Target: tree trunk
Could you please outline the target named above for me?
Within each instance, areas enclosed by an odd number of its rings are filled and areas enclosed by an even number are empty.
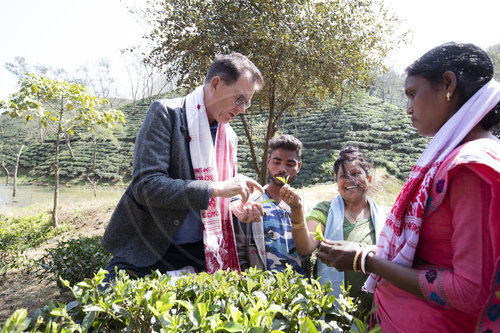
[[[333,122],[336,114],[340,109],[342,105],[344,90],[341,88],[339,100],[337,107],[331,109],[330,112],[329,127],[332,128],[333,128]]]
[[[59,187],[59,155],[60,139],[62,132],[62,125],[63,107],[63,99],[61,102],[61,108],[59,116],[59,121],[58,128],[56,136],[56,142],[54,166],[54,204],[52,214],[52,220],[54,228],[58,228],[59,224],[58,223],[58,209]]]
[[[94,179],[93,183],[92,181],[93,189],[93,193],[95,199],[97,196],[97,179]]]
[[[93,176],[92,180],[91,181],[90,177],[87,177],[91,183],[93,187],[93,192],[95,198],[97,195],[97,181],[98,183],[97,177],[95,173],[96,160],[97,150],[97,138],[95,134],[94,133],[93,144],[93,155],[92,160],[91,173]]]
[[[39,121],[39,135],[40,143],[42,146],[44,142],[43,131],[43,127],[41,121]]]
[[[69,133],[66,132],[65,135],[65,142],[69,151],[70,155],[72,160],[74,160],[74,154],[73,152],[70,144]]]
[[[253,167],[256,174],[257,175],[261,174],[260,173],[260,172],[254,146],[251,133],[250,133],[244,114],[239,114],[240,118],[243,124],[244,130],[248,141],[250,153],[251,155]]]
[[[275,104],[276,82],[273,76],[269,83],[269,91],[270,89],[269,99],[268,124],[264,142],[264,148],[262,156],[260,172],[258,175],[259,177],[259,183],[264,186],[267,182],[267,160],[269,149],[269,141],[276,132],[275,125],[274,113],[275,109]]]
[[[54,202],[52,214],[52,220],[54,228],[58,228],[58,217],[57,213],[58,209],[59,187],[59,152],[60,136],[59,138],[60,133],[57,134],[56,144],[56,148],[54,164]]]
[[[19,163],[20,156],[24,147],[24,145],[21,145],[19,152],[16,157],[16,161],[14,169],[13,180],[13,192],[12,196],[14,197],[16,196],[17,186],[17,174]]]
[[[9,177],[10,174],[8,170],[5,165],[4,161],[2,161],[1,165],[4,170],[6,174],[6,185],[8,185]]]

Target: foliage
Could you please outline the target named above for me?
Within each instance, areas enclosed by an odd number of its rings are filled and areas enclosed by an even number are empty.
[[[20,90],[13,94],[9,101],[0,101],[0,108],[5,110],[4,114],[8,114],[13,118],[23,118],[27,121],[37,119],[43,127],[48,127],[52,129],[56,137],[55,144],[54,161],[52,165],[54,172],[54,204],[52,214],[52,220],[54,227],[58,227],[58,220],[57,216],[60,169],[59,161],[60,147],[60,140],[65,139],[66,145],[70,148],[69,136],[79,132],[96,132],[97,125],[112,128],[116,122],[120,121],[124,122],[123,113],[118,110],[97,110],[108,101],[102,98],[98,98],[88,92],[86,87],[80,84],[54,80],[43,76],[27,72],[19,81]],[[71,157],[75,156],[70,149]]]
[[[489,55],[492,60],[494,67],[494,78],[498,81],[500,81],[500,43],[498,43],[498,44],[490,46],[487,50],[488,55]]]
[[[407,116],[400,108],[364,94],[360,94],[351,98],[343,107],[336,111],[334,120],[330,121],[330,105],[326,102],[321,109],[311,109],[298,116],[290,116],[280,126],[280,132],[292,134],[301,140],[304,146],[302,154],[302,166],[292,186],[297,187],[307,186],[332,180],[333,163],[340,148],[346,145],[352,145],[359,146],[372,161],[373,167],[387,169],[389,173],[402,181],[406,178],[414,163],[430,141],[428,138],[419,137],[417,132],[412,128]],[[241,136],[243,124],[236,122],[232,125],[240,140],[238,150],[239,172],[254,178],[253,169],[249,160],[249,152],[244,140]],[[255,114],[253,121],[257,122],[266,120],[266,114]]]
[[[57,284],[60,289],[66,289],[59,279],[67,280],[71,285],[81,281],[86,278],[90,278],[108,263],[112,256],[100,245],[101,236],[97,236],[91,238],[85,237],[60,241],[57,241],[57,247],[46,249],[44,255],[36,262],[43,268],[38,275],[39,279],[48,274],[52,275]]]
[[[149,40],[151,50],[145,60],[164,70],[168,79],[177,81],[177,86],[191,88],[202,83],[203,77],[215,55],[235,51],[249,56],[263,74],[266,84],[263,90],[254,97],[255,109],[265,111],[268,115],[266,129],[263,133],[264,141],[263,151],[259,162],[254,149],[251,135],[246,131],[254,171],[262,184],[266,182],[268,141],[277,132],[279,120],[287,110],[295,114],[306,106],[317,106],[319,100],[369,85],[371,73],[370,69],[383,67],[382,62],[387,53],[406,37],[396,34],[397,19],[384,8],[382,2],[377,0],[282,0],[270,1],[248,0],[240,1],[226,0],[202,1],[152,0],[142,14],[152,26],[151,32],[144,38]],[[249,117],[242,115],[241,119],[245,123]]]
[[[335,118],[331,119],[332,104],[327,101],[319,108],[311,108],[306,112],[294,116],[288,112],[279,125],[279,132],[292,134],[299,138],[304,145],[302,157],[303,165],[292,186],[297,188],[332,180],[331,167],[324,170],[319,166],[331,160],[333,155],[345,144],[358,144],[372,160],[374,167],[384,167],[393,175],[404,180],[416,160],[427,144],[429,140],[418,136],[402,109],[373,97],[360,94],[346,99],[345,104],[335,112]],[[101,182],[113,183],[127,182],[131,174],[135,137],[149,105],[144,101],[138,104],[138,112],[133,115],[133,105],[129,104],[120,107],[126,116],[126,125],[117,126],[106,140],[103,136],[97,149],[96,174],[102,178]],[[61,147],[61,179],[65,182],[84,181],[92,160],[92,148],[91,141],[84,137],[76,137],[71,144],[76,158],[72,159],[66,146]],[[51,168],[54,139],[47,139],[43,146],[31,145],[26,148],[21,157],[21,174],[26,175],[28,180],[40,181],[53,173]],[[245,138],[243,122],[235,120],[231,125],[239,137],[238,152],[238,171],[254,179],[255,175],[248,143]],[[267,115],[263,113],[254,113],[251,120],[258,134],[266,130],[258,125],[267,123]],[[19,120],[8,120],[11,127],[18,131],[24,130]],[[15,145],[15,139],[6,135],[0,139],[7,146]],[[0,123],[6,120],[0,117]]]
[[[335,297],[328,296],[331,286],[321,286],[317,280],[309,281],[289,268],[285,272],[250,270],[242,273],[219,271],[212,275],[203,273],[175,278],[155,272],[150,276],[134,280],[121,272],[113,285],[108,285],[107,289],[100,284],[104,277],[104,271],[100,271],[93,279],[86,279],[71,287],[72,292],[76,301],[66,304],[50,304],[30,319],[22,309],[15,312],[5,323],[3,330],[13,330],[21,328],[32,331],[48,331],[77,332],[88,331],[91,327],[94,332],[124,331],[159,332],[194,332],[217,331],[242,332],[297,332],[348,331],[352,328],[366,333],[367,321],[352,316],[356,311],[356,304],[348,297],[338,298],[339,306],[334,305]],[[66,286],[70,286],[69,282],[63,281]]]
[[[395,70],[389,69],[388,71],[382,70],[375,77],[369,90],[370,96],[375,96],[391,104],[397,105],[403,109],[407,108],[407,98],[404,92],[404,87],[405,75],[398,74]]]
[[[10,217],[0,216],[0,275],[4,275],[7,269],[18,267],[24,263],[21,262],[24,258],[23,253],[28,250],[36,247],[58,234],[68,229],[66,228],[61,228],[54,230],[51,226],[50,216],[43,213],[39,215],[27,217]]]
[[[47,126],[52,122],[61,124],[61,128],[64,133],[74,134],[76,127],[88,127],[95,124],[107,127],[112,127],[116,121],[123,120],[123,114],[116,110],[111,110],[101,111],[97,109],[105,104],[106,100],[94,96],[88,92],[86,87],[80,84],[54,80],[46,77],[31,73],[27,73],[19,80],[20,90],[11,96],[10,100],[6,101],[2,101],[1,105],[12,118],[17,117],[22,117],[27,121],[37,118],[40,119],[42,126]]]
[[[23,250],[35,247],[41,244],[48,239],[54,236],[57,232],[50,229],[50,216],[43,213],[42,214],[25,218],[21,217],[10,217],[0,216],[0,250],[6,250],[10,249],[17,250]]]

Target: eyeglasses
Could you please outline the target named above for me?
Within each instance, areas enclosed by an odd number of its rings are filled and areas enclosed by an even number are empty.
[[[251,102],[246,100],[245,96],[242,94],[237,97],[235,96],[236,97],[235,101],[235,105],[237,106],[241,106],[243,103],[245,109],[249,108],[251,106]]]

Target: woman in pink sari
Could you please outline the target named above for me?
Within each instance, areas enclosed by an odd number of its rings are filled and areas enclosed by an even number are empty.
[[[360,270],[370,275],[365,285],[366,290],[374,293],[375,309],[373,320],[381,326],[383,332],[500,332],[500,140],[489,131],[500,123],[500,84],[493,79],[493,65],[486,52],[471,44],[446,43],[429,51],[406,69],[405,92],[409,100],[407,112],[420,135],[434,137],[414,166],[385,223],[375,253],[364,250],[348,242],[324,241],[317,255],[320,260],[340,271]]]

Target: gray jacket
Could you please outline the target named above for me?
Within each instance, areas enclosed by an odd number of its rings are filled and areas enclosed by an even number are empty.
[[[210,183],[206,181],[194,180],[194,176],[189,149],[189,139],[184,98],[158,100],[151,104],[137,136],[135,143],[132,180],[114,211],[102,239],[102,246],[117,257],[121,257],[129,263],[139,267],[150,266],[163,257],[182,222],[190,209],[207,209],[209,201]]]

